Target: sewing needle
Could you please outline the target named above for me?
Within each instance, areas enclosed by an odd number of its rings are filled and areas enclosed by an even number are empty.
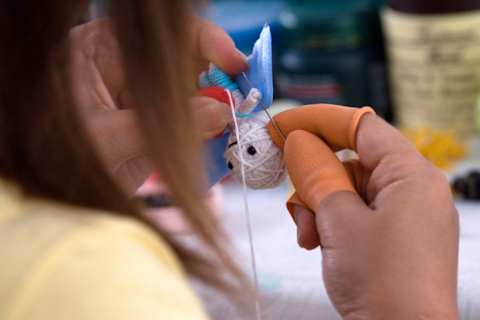
[[[281,136],[284,141],[286,140],[286,136],[281,129],[269,112],[267,108],[263,108],[262,110],[263,110],[269,119],[277,133]],[[254,88],[252,84],[244,72],[241,73],[242,76],[248,83],[251,88]]]

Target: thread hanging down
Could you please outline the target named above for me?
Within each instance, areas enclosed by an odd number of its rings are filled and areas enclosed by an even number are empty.
[[[229,90],[226,90],[229,98],[229,103],[231,108],[233,119],[235,134],[237,139],[240,157],[241,167],[241,171],[243,190],[244,212],[246,221],[250,252],[251,260],[251,265],[253,276],[254,284],[255,316],[256,320],[262,320],[261,307],[259,299],[259,287],[258,276],[257,272],[255,251],[253,234],[250,216],[247,192],[248,194],[247,184],[245,176],[245,169],[242,148],[243,150],[243,145],[241,141],[238,126],[238,122],[236,118],[235,104],[234,104],[232,95]]]

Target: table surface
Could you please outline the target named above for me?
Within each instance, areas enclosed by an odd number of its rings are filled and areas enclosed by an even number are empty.
[[[331,305],[323,285],[321,259],[320,251],[308,252],[299,248],[296,243],[296,230],[284,206],[284,202],[289,191],[287,185],[274,190],[264,191],[248,191],[248,198],[252,222],[262,305],[263,320],[279,320],[283,319],[308,320],[319,319],[326,320],[340,319]],[[459,301],[461,312],[461,320],[480,319],[480,256],[480,203],[457,202],[461,223],[460,262],[459,271]],[[233,239],[240,260],[248,271],[250,261],[247,231],[244,214],[241,187],[232,185],[225,188],[224,200],[225,212],[224,217],[225,223]],[[208,307],[215,319],[226,319],[233,320],[238,318],[232,310],[216,299],[207,299]],[[480,159],[480,155],[474,155],[456,169],[460,172],[474,166],[480,167],[480,162],[471,159]]]

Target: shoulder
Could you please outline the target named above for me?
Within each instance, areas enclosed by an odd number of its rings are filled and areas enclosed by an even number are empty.
[[[166,242],[158,235],[136,220],[126,217],[120,217],[113,214],[66,206],[52,206],[38,210],[37,215],[44,216],[57,215],[57,224],[69,226],[60,239],[51,244],[26,277],[13,312],[23,319],[113,319],[204,319],[202,307],[190,288],[180,264]],[[29,313],[33,317],[26,317]]]

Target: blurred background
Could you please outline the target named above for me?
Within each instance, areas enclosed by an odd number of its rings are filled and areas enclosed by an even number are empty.
[[[264,24],[269,23],[273,34],[275,98],[272,113],[305,104],[316,103],[331,103],[357,107],[372,106],[378,114],[402,130],[424,156],[447,173],[456,196],[462,223],[459,294],[462,319],[479,319],[480,304],[475,297],[480,296],[480,207],[480,135],[480,0],[211,0],[200,14],[221,26],[231,35],[239,49],[248,55]],[[320,255],[303,252],[296,247],[295,229],[283,205],[290,188],[287,184],[276,190],[250,192],[249,197],[257,253],[261,295],[266,319],[319,319],[338,319],[324,292],[320,271]],[[233,182],[227,181],[212,190],[210,202],[214,211],[224,219],[240,252],[240,260],[248,266],[248,250],[241,191]],[[148,183],[140,192],[152,208],[152,214],[179,233],[189,233],[174,213],[155,209],[171,206],[154,183]],[[217,319],[235,319],[219,301],[210,299],[209,307]],[[91,16],[99,16],[103,12],[101,2],[97,1],[92,6]]]
[[[261,28],[268,22],[272,28],[274,51],[276,93],[278,98],[292,99],[304,104],[322,102],[355,106],[374,105],[382,116],[391,119],[391,112],[386,77],[384,46],[380,21],[379,9],[382,1],[372,0],[314,1],[224,1],[215,1],[207,11],[207,16],[229,32],[239,48],[248,54]]]
[[[232,0],[210,0],[199,14],[223,27],[231,36],[240,50],[248,55],[264,24],[268,23],[272,28],[274,53],[274,64],[275,102],[273,112],[297,105],[315,103],[331,103],[357,107],[372,106],[378,114],[402,130],[416,145],[421,153],[439,167],[453,173],[459,160],[465,159],[474,149],[480,126],[480,20],[479,16],[480,0]],[[91,17],[101,16],[104,11],[101,0],[97,0],[92,3]],[[468,193],[459,188],[460,195]]]
[[[372,106],[379,115],[402,130],[428,159],[441,168],[453,172],[456,163],[469,155],[480,128],[480,22],[479,14],[480,0],[228,0],[210,0],[199,14],[221,26],[230,34],[239,49],[248,55],[264,24],[268,23],[271,27],[273,37],[275,98],[273,112],[298,105],[316,103],[330,103],[357,107]],[[104,11],[102,0],[97,0],[92,3],[91,17],[101,16]]]
[[[274,58],[277,107],[316,103],[330,103],[359,107],[368,105],[373,107],[378,114],[402,129],[423,154],[442,169],[452,169],[457,161],[465,158],[468,154],[472,140],[477,134],[477,102],[480,95],[479,77],[480,73],[480,22],[477,11],[480,7],[480,1],[464,0],[459,1],[417,0],[283,0],[264,0],[252,1],[218,0],[211,2],[204,15],[224,28],[232,37],[240,49],[248,55],[263,25],[269,22],[273,33]]]

